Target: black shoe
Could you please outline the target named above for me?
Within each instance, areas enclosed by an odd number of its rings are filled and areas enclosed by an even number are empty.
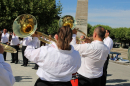
[[[24,65],[24,67],[27,67],[27,65]]]
[[[37,70],[38,70],[38,68],[34,69]]]
[[[15,64],[18,64],[18,62],[15,62]]]
[[[9,62],[12,63],[16,63],[14,62]]]
[[[35,67],[31,69],[37,69]]]
[[[20,66],[26,66],[24,64]]]

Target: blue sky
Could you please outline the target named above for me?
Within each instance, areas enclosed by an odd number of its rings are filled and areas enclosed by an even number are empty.
[[[92,25],[102,24],[104,25],[108,25],[114,28],[117,27],[130,27],[130,0],[88,0],[88,23]],[[63,7],[61,16],[67,15],[71,15],[75,17],[77,4],[77,0],[56,0],[56,2],[60,1],[62,5],[62,7]]]

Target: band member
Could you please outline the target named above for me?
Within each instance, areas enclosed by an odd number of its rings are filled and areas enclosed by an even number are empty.
[[[9,34],[7,33],[7,29],[3,29],[2,37],[1,38],[1,42],[4,44],[8,44],[9,38]],[[8,53],[5,52],[3,53],[4,57],[5,62],[6,60],[6,54]]]
[[[22,51],[23,61],[23,65],[20,65],[26,67],[28,63],[28,59],[24,56],[24,52],[28,44],[32,39],[32,37],[25,37],[27,38],[23,38],[22,45]]]
[[[40,47],[40,40],[37,40],[37,42],[36,49]],[[38,66],[35,62],[35,66],[31,69],[33,69],[37,70],[38,68]]]
[[[82,35],[80,37],[80,43],[82,44],[85,39],[85,37],[86,36]]]
[[[0,44],[0,86],[13,86],[14,82],[15,84],[15,79],[13,75],[12,70],[10,65],[4,61],[3,56],[3,54],[4,50],[2,46]]]
[[[103,41],[105,34],[105,29],[100,26],[96,28],[95,29],[93,33],[93,40],[95,40],[91,43],[80,44],[76,44],[76,34],[77,32],[74,28],[73,32],[74,36],[73,34],[73,39],[71,43],[74,47],[75,50],[79,51],[79,52],[81,56],[81,66],[77,72],[79,73],[79,79],[78,77],[79,84],[77,85],[82,86],[102,86],[100,85],[101,81],[101,77],[103,73],[103,66],[105,62],[109,52],[108,48],[103,42]]]
[[[11,47],[12,47],[16,49],[17,53],[11,53],[12,57],[12,62],[10,63],[14,63],[17,64],[18,62],[18,54],[19,42],[19,37],[14,34],[16,33],[13,33],[12,38],[10,43]]]
[[[113,47],[113,41],[109,36],[110,32],[111,31],[107,30],[106,29],[105,38],[103,41],[105,45],[109,48],[109,53],[106,61],[105,62],[103,69],[103,74],[101,78],[101,82],[102,80],[101,85],[102,86],[106,86],[107,73],[107,69],[109,61],[109,57],[110,51]]]
[[[55,46],[43,46],[37,49],[33,48],[36,46],[36,40],[38,40],[37,36],[36,34],[32,35],[34,37],[32,41],[30,42],[25,51],[25,55],[29,60],[34,62],[38,64],[39,66],[37,73],[37,74],[39,77],[40,78],[36,81],[35,86],[72,86],[70,81],[73,73],[76,73],[79,68],[81,64],[81,59],[79,54],[77,50],[76,52],[73,47],[73,46],[70,45],[70,43],[72,39],[72,31],[69,27],[65,26],[60,28],[59,28],[58,32],[55,36],[55,38],[57,41]]]

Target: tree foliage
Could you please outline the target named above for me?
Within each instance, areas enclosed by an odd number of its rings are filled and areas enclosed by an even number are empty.
[[[91,28],[89,24],[88,26],[88,30],[89,28],[88,35],[88,36],[92,36],[93,34],[94,29],[99,26],[101,26],[105,28],[106,30],[110,30],[110,36],[115,42],[115,40],[122,43],[129,43],[130,41],[130,28],[123,27],[117,28],[113,28],[109,26],[105,25],[103,25],[97,24],[99,25],[91,26]]]
[[[50,31],[50,26],[54,26],[52,25],[58,18],[59,20],[59,16],[57,15],[61,14],[62,6],[60,2],[56,4],[56,1],[54,0],[0,0],[0,28],[1,30],[5,28],[9,30],[10,32],[12,29],[12,25],[14,20],[18,15],[25,14],[31,14],[36,17],[36,18],[38,22],[38,29],[39,31],[43,31],[45,33],[49,32],[50,34],[51,29]],[[48,29],[49,27],[49,30]]]
[[[87,36],[91,36],[90,31],[92,27],[90,24],[87,24],[87,32],[88,32]]]
[[[48,29],[47,32],[48,30],[48,34],[55,35],[56,31],[57,32],[59,28],[58,21],[60,20],[54,20],[51,25]]]

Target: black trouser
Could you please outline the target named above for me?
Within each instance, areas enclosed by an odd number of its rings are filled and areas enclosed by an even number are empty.
[[[18,63],[18,48],[20,46],[15,45],[11,45],[11,47],[15,48],[17,52],[17,53],[11,53],[12,57],[12,62],[14,62]]]
[[[26,65],[26,67],[28,63],[28,59],[24,56],[24,52],[26,48],[26,46],[22,46],[22,51],[23,61],[23,65]]]
[[[39,66],[35,63],[35,66],[32,68],[37,69],[38,69]]]
[[[7,52],[5,52],[3,53],[4,59],[5,62],[6,60],[6,56]]]
[[[97,78],[90,78],[92,79],[88,78],[87,78],[79,74],[78,81],[78,86],[102,86],[100,85],[101,81],[101,77]]]
[[[38,65],[35,63],[34,69],[38,69]]]
[[[107,73],[107,71],[109,60],[109,54],[107,58],[107,59],[104,64],[103,70],[103,74],[101,78],[101,86],[106,86]]]
[[[44,81],[39,78],[38,78],[34,86],[72,86],[70,81],[66,82],[54,82]]]
[[[6,56],[7,52],[5,52],[3,53],[4,59],[5,62],[6,60]],[[7,44],[5,43],[4,43],[2,44]]]

